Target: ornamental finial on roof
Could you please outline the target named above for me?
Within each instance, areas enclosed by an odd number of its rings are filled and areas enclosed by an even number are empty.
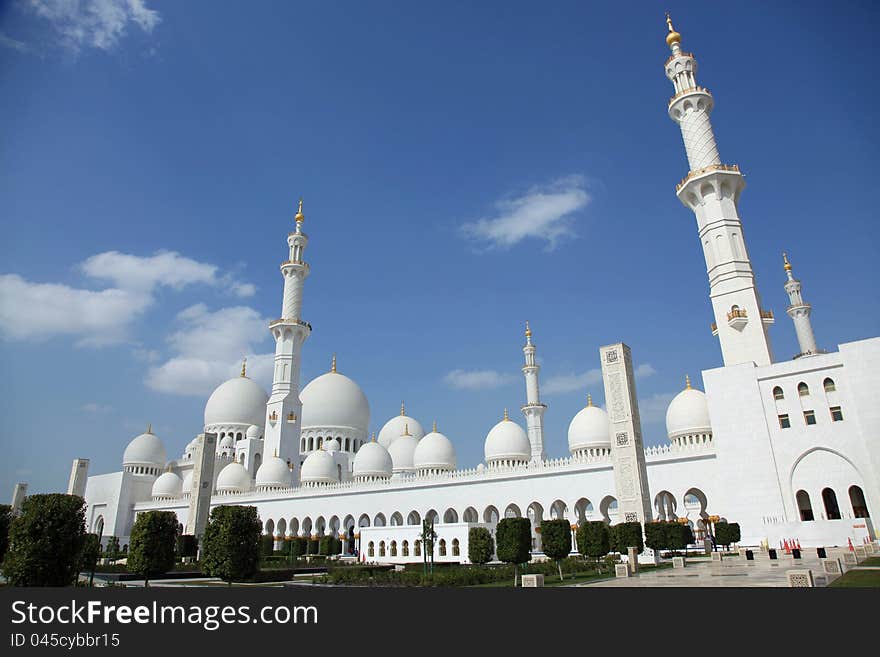
[[[336,354],[334,354],[332,358],[331,367],[331,372],[336,373],[337,371],[337,363]]]
[[[303,200],[304,199],[300,198],[298,204],[298,209],[296,214],[294,218],[297,223],[301,223],[304,221],[303,206]]]

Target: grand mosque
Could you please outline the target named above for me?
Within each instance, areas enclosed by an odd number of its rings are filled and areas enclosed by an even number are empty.
[[[722,162],[710,120],[714,96],[697,82],[697,58],[681,48],[681,37],[668,19],[666,75],[674,87],[667,114],[680,127],[690,170],[676,187],[677,199],[694,214],[706,265],[714,320],[710,329],[720,342],[723,365],[702,371],[703,392],[688,381],[666,410],[667,445],[643,446],[635,395],[614,400],[615,373],[605,377],[607,409],[588,402],[571,420],[567,433],[569,454],[559,458],[546,455],[536,338],[526,325],[522,368],[526,391],[521,420],[506,411],[485,437],[485,462],[469,469],[458,466],[455,443],[435,424],[429,429],[402,408],[370,439],[371,408],[364,390],[335,364],[300,390],[301,353],[312,329],[303,316],[304,284],[310,272],[302,201],[287,239],[288,256],[281,264],[283,299],[280,316],[267,326],[276,342],[273,384],[269,393],[242,371],[215,389],[205,404],[203,429],[177,457],[169,458],[162,440],[149,429],[127,443],[119,472],[89,476],[87,459],[74,460],[69,490],[86,498],[88,530],[126,542],[137,514],[150,510],[172,510],[188,533],[198,533],[212,505],[256,505],[265,531],[280,545],[288,537],[333,534],[343,537],[343,551],[369,561],[421,560],[422,520],[434,520],[436,561],[466,561],[469,527],[494,525],[505,516],[529,517],[535,530],[543,518],[566,518],[574,528],[584,521],[673,520],[689,523],[700,540],[719,517],[740,523],[743,545],[776,544],[783,538],[796,538],[803,545],[844,545],[875,535],[870,516],[880,510],[880,379],[880,337],[842,344],[835,350],[819,349],[811,327],[811,308],[787,256],[779,272],[801,353],[789,360],[775,359],[768,330],[776,318],[762,306],[737,205],[745,184],[739,166]],[[629,350],[621,344],[622,351],[600,352],[604,368]],[[615,424],[625,410],[633,440]],[[622,496],[640,500],[631,513]],[[540,553],[540,533],[533,532],[534,550]]]

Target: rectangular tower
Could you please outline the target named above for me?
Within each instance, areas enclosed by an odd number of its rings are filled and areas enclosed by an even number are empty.
[[[15,485],[11,503],[11,510],[13,515],[19,515],[21,512],[21,508],[27,493],[28,484],[21,482]]]
[[[68,495],[74,495],[84,497],[87,479],[89,463],[89,459],[78,458],[73,460],[67,492]]]
[[[213,490],[213,475],[217,438],[217,433],[204,433],[200,438],[193,454],[194,465],[193,474],[193,486],[190,496],[189,512],[185,529],[186,534],[194,535],[200,538],[203,534],[208,518]]]
[[[643,524],[652,519],[651,504],[632,363],[630,348],[622,342],[600,348],[601,365],[609,423],[619,520],[623,522],[639,521]]]

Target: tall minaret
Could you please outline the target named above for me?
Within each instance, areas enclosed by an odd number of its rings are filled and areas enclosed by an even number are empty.
[[[526,419],[528,437],[531,445],[531,461],[536,462],[544,460],[546,456],[544,448],[543,416],[547,407],[540,400],[538,377],[540,368],[536,360],[536,348],[531,339],[532,333],[527,321],[525,333],[526,343],[523,349],[525,357],[525,364],[522,370],[524,374],[526,384],[527,402],[521,409]]]
[[[801,284],[799,280],[794,278],[791,265],[785,252],[783,253],[784,267],[788,279],[784,287],[791,301],[786,313],[791,317],[796,331],[800,352],[795,358],[820,353],[817,347],[810,319],[811,311],[811,305],[803,300],[801,293]]]
[[[275,454],[283,460],[294,459],[299,456],[300,422],[302,407],[299,395],[301,360],[301,348],[311,331],[311,326],[301,319],[301,310],[304,281],[310,272],[310,267],[302,258],[309,239],[302,229],[304,218],[301,199],[295,217],[296,229],[288,235],[289,259],[279,266],[284,279],[283,304],[280,318],[270,322],[269,328],[276,342],[272,392],[267,405],[267,415],[264,439],[264,455]]]
[[[681,50],[681,35],[675,31],[667,13],[668,34],[665,40],[673,53],[665,63],[665,73],[674,85],[675,93],[668,105],[669,116],[680,125],[690,168],[688,175],[677,185],[676,192],[681,202],[695,213],[706,262],[715,321],[712,326],[713,335],[718,335],[725,365],[753,362],[760,366],[770,364],[773,358],[767,328],[774,320],[771,312],[763,310],[746,247],[737,205],[745,183],[737,165],[722,164],[710,121],[710,116],[714,103],[711,92],[696,83],[697,64],[694,56]]]

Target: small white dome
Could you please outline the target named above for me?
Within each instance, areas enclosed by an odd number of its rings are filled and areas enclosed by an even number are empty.
[[[153,498],[176,498],[181,495],[183,482],[178,475],[170,471],[166,471],[156,479],[153,484],[151,494]]]
[[[219,446],[222,449],[234,449],[234,440],[231,434],[228,434],[220,441]]]
[[[265,421],[266,405],[268,401],[268,396],[261,386],[251,379],[245,376],[239,376],[228,380],[216,388],[209,398],[205,407],[204,418],[205,426],[237,424],[242,425],[260,425]]]
[[[573,452],[584,449],[610,447],[611,443],[609,418],[605,410],[592,404],[590,399],[587,406],[577,413],[571,421],[568,430],[568,442],[569,450]]]
[[[339,479],[335,462],[333,456],[325,450],[320,449],[312,452],[304,461],[301,470],[300,477],[301,483],[325,483],[336,483]]]
[[[234,461],[224,467],[218,476],[216,488],[219,493],[241,493],[249,491],[251,486],[251,480],[248,472],[243,465]]]
[[[399,436],[393,440],[387,449],[392,461],[393,468],[392,469],[394,473],[414,471],[414,453],[420,441],[412,435],[405,434]]]
[[[323,448],[329,452],[334,452],[339,451],[341,447],[339,441],[335,438],[330,438],[332,439],[325,440],[323,444]]]
[[[246,431],[246,437],[249,439],[258,439],[262,437],[263,431],[260,426],[255,424],[248,427]]]
[[[672,400],[668,407],[666,417],[666,424],[668,435],[670,439],[683,435],[708,433],[712,432],[706,396],[704,392],[690,387],[689,380],[687,387]]]
[[[161,440],[149,430],[145,433],[141,434],[132,439],[124,451],[123,460],[123,466],[138,466],[161,469],[165,466],[167,459],[165,448]]]
[[[183,478],[181,489],[181,493],[184,495],[190,495],[192,491],[193,483],[193,469],[189,469],[186,473]]]
[[[292,484],[292,474],[286,462],[279,457],[273,456],[264,461],[257,470],[256,477],[256,488],[289,488]]]
[[[456,466],[456,458],[454,446],[448,438],[435,430],[423,437],[419,442],[414,452],[414,466],[417,470],[426,469],[454,470]]]
[[[393,467],[392,458],[388,451],[382,445],[377,442],[370,441],[365,443],[360,447],[355,456],[353,468],[353,473],[355,477],[371,477],[386,478],[391,476]]]
[[[350,427],[367,433],[371,411],[366,397],[356,382],[344,375],[331,371],[316,378],[307,384],[300,393],[300,399],[302,403],[302,428]]]
[[[489,463],[502,460],[523,461],[528,461],[531,455],[531,446],[525,431],[519,424],[510,420],[505,410],[505,418],[494,426],[487,435],[484,445],[485,461]]]
[[[401,414],[389,419],[379,432],[377,442],[387,449],[399,436],[403,435],[405,430],[418,441],[426,434],[421,424],[415,419],[404,414],[403,406]]]
[[[184,457],[190,458],[194,455],[195,451],[200,439],[204,434],[199,434],[190,441],[187,445],[184,451]]]

